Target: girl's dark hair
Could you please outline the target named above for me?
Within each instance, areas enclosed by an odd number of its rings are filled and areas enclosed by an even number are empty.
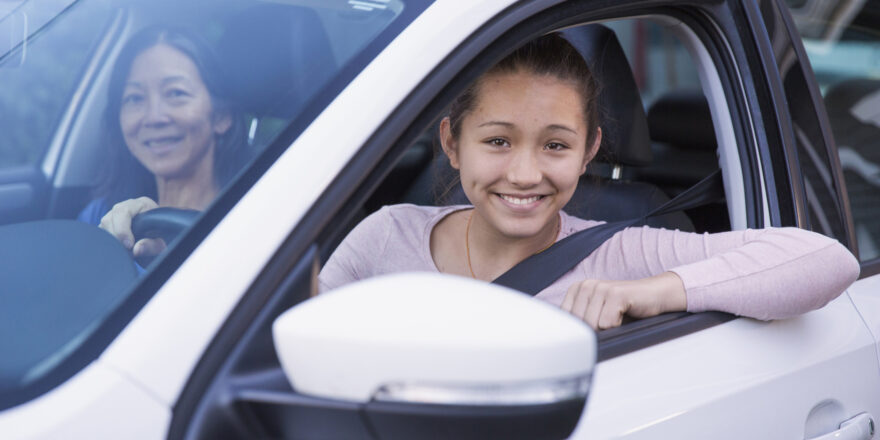
[[[586,144],[587,148],[592,146],[598,134],[600,109],[598,103],[599,85],[583,57],[571,43],[558,33],[552,33],[530,41],[505,57],[483,74],[475,81],[450,104],[448,115],[451,134],[456,140],[460,137],[462,120],[474,109],[482,81],[488,76],[496,74],[523,72],[552,77],[571,83],[579,91],[588,129]],[[436,170],[434,178],[434,182],[446,182],[442,186],[434,188],[434,196],[436,204],[466,203],[452,191],[459,183],[459,174],[447,165],[445,170]]]
[[[584,59],[577,50],[563,37],[557,33],[552,33],[530,41],[507,56],[482,75],[454,100],[450,106],[448,115],[453,137],[457,139],[460,135],[462,121],[473,109],[483,79],[494,74],[525,72],[543,76],[553,77],[573,84],[580,93],[588,129],[587,147],[592,146],[599,129],[598,85],[596,80]]]
[[[210,95],[213,113],[227,115],[231,118],[232,124],[224,134],[218,136],[214,154],[214,178],[219,188],[228,183],[249,158],[250,154],[247,148],[244,122],[241,114],[229,97],[230,88],[220,62],[209,45],[196,35],[184,30],[160,27],[150,27],[135,34],[120,52],[110,79],[105,110],[103,115],[106,155],[108,161],[95,192],[95,197],[103,197],[108,206],[130,198],[145,196],[157,199],[156,178],[130,152],[126,146],[121,129],[119,117],[125,83],[129,75],[132,64],[137,56],[146,50],[160,44],[168,45],[186,55],[195,65]]]

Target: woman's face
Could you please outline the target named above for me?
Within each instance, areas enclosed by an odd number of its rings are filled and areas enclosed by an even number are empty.
[[[148,170],[158,177],[171,178],[188,176],[200,167],[212,166],[216,135],[223,134],[231,126],[231,118],[215,118],[209,93],[196,66],[189,57],[176,49],[160,43],[145,50],[134,59],[123,90],[119,119],[123,136],[128,149]]]
[[[447,118],[441,124],[444,149],[449,156],[452,166],[459,170],[463,189],[481,217],[502,235],[512,238],[532,237],[548,227],[555,228],[558,212],[570,199],[598,144],[598,139],[588,152],[586,143],[588,129],[580,94],[572,84],[552,77],[517,72],[491,75],[482,79],[472,111],[463,118],[459,139],[452,139]]]

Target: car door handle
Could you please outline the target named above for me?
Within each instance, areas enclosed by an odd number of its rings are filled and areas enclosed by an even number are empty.
[[[873,438],[874,430],[874,423],[871,417],[868,413],[862,413],[854,417],[841,423],[838,429],[829,433],[808,439],[809,440],[868,440]]]

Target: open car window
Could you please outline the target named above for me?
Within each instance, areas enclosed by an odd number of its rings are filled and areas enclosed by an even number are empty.
[[[9,407],[58,384],[94,358],[128,319],[137,311],[255,181],[332,100],[429,2],[401,0],[370,2],[287,0],[279,1],[245,0],[216,1],[90,0],[68,1],[51,16],[35,20],[39,0],[26,0],[0,10],[0,27],[12,45],[0,55],[0,208],[0,234],[16,239],[4,242],[4,257],[15,258],[18,264],[0,266],[0,319],[4,334],[16,334],[0,344],[0,407]],[[212,165],[214,197],[189,216],[159,222],[178,222],[177,233],[165,237],[167,248],[151,261],[137,260],[115,238],[98,228],[98,222],[118,200],[109,194],[132,183],[128,171],[117,172],[118,181],[108,180],[108,169],[133,157],[153,177],[162,174],[135,152],[137,146],[168,156],[198,136],[211,140],[202,143],[227,156]],[[172,110],[201,87],[207,90],[210,111],[203,112],[202,127],[209,127],[210,136],[187,130],[198,126],[191,117],[185,124]],[[154,134],[139,140],[127,128],[126,109],[148,108],[146,102],[161,103],[151,107]],[[135,41],[153,31],[172,53],[159,63],[140,61],[159,42],[134,51]],[[184,35],[205,48],[187,52],[188,42],[176,47],[172,33]],[[128,192],[123,198],[144,196],[158,199],[159,181],[147,182],[153,193]],[[190,76],[150,71],[163,63],[170,69],[189,68]],[[113,312],[119,321],[111,330],[102,327]],[[114,81],[121,82],[123,91],[114,95]],[[137,303],[129,303],[133,291],[139,292]],[[198,221],[197,234],[185,233]],[[77,245],[57,245],[61,239]]]
[[[693,34],[683,32],[679,23],[664,17],[654,17],[604,22],[600,24],[611,30],[620,44],[620,59],[628,70],[603,77],[599,74],[602,93],[607,95],[601,109],[603,136],[602,149],[581,178],[573,198],[563,210],[570,215],[590,220],[613,221],[637,218],[695,184],[719,168],[723,169],[728,188],[741,188],[729,197],[690,210],[649,219],[650,226],[694,232],[720,232],[747,226],[737,145],[728,131],[716,135],[715,124],[730,127],[724,96],[718,94],[718,75],[700,40]],[[350,219],[322,254],[325,262],[345,234],[366,217],[387,205],[406,203],[424,206],[460,205],[469,203],[446,156],[441,151],[437,133],[439,122],[446,110],[432,116],[431,122],[405,151],[363,204],[348,204],[359,208],[343,217]],[[651,318],[600,333],[600,359],[605,359],[729,319],[731,315],[710,312],[701,317],[680,313]],[[675,329],[661,337],[640,338],[651,326]],[[583,31],[597,24],[565,29],[564,34],[572,41],[583,37]],[[694,323],[674,322],[684,317]],[[592,64],[594,73],[603,69]],[[613,57],[606,52],[603,62]],[[706,93],[706,89],[715,89],[715,94]]]

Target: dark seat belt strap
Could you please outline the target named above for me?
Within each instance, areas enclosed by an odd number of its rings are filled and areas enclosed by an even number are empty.
[[[527,258],[494,280],[493,283],[501,285],[534,295],[550,285],[586,258],[597,248],[616,233],[628,227],[643,223],[647,218],[693,208],[722,199],[724,194],[720,170],[717,170],[693,186],[657,208],[638,218],[603,224],[577,232],[557,242],[546,250]]]

